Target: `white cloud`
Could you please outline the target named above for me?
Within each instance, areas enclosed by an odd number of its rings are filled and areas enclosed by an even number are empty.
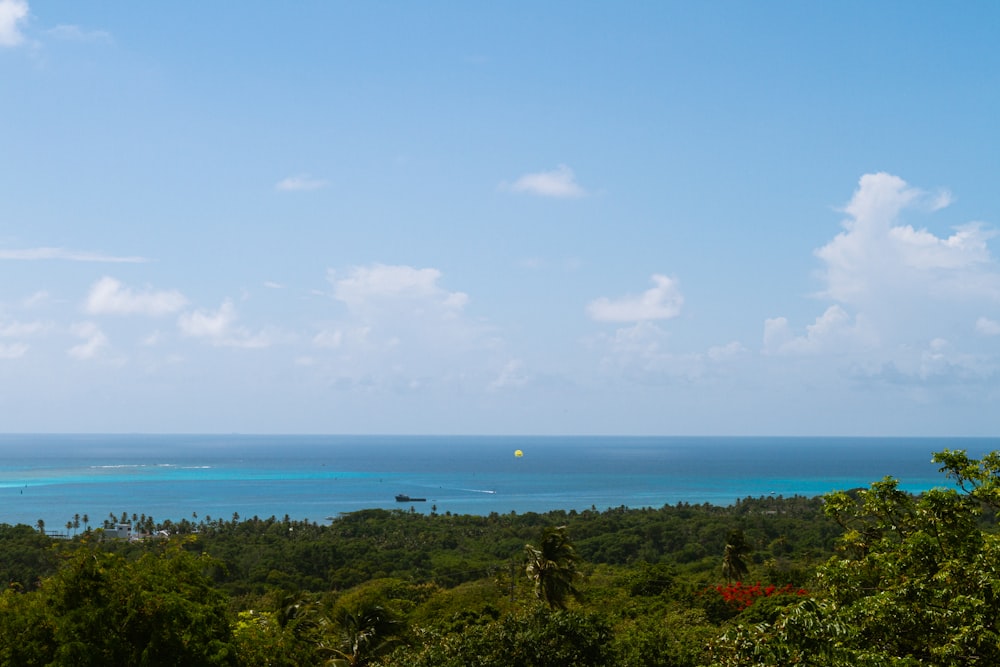
[[[889,173],[864,174],[844,211],[843,230],[814,254],[823,262],[823,288],[817,296],[832,301],[813,323],[797,331],[784,316],[764,321],[763,355],[796,357],[797,372],[802,372],[803,357],[811,357],[810,378],[841,377],[856,383],[905,387],[911,398],[934,396],[932,386],[960,392],[997,374],[998,356],[967,336],[973,329],[961,323],[975,322],[975,332],[984,336],[1000,335],[1000,325],[976,313],[994,309],[1000,300],[1000,267],[990,253],[988,242],[995,232],[980,223],[960,224],[944,235],[910,224],[906,217],[931,216],[954,200],[949,192],[928,193]]]
[[[36,335],[45,332],[50,327],[42,322],[29,322],[27,323],[14,321],[4,324],[0,324],[0,337],[13,338],[21,338]]]
[[[143,346],[150,347],[154,347],[160,344],[163,338],[163,334],[159,331],[153,331],[153,332],[144,337],[139,343]]]
[[[0,338],[13,339],[22,339],[36,336],[46,333],[52,325],[41,322],[28,322],[10,321],[5,323],[0,323]],[[30,346],[22,340],[16,340],[9,343],[0,342],[0,359],[14,359],[23,357],[27,352]]]
[[[462,387],[481,391],[489,386],[509,355],[500,350],[502,345],[487,324],[469,319],[464,313],[470,297],[465,293],[444,288],[442,273],[437,268],[376,264],[328,271],[332,297],[340,306],[338,317],[324,324],[312,338],[315,354],[310,357],[312,369],[333,386],[350,386],[369,392],[412,392],[418,387]]]
[[[933,400],[934,395],[929,389],[945,390],[960,393],[979,392],[984,383],[993,382],[1000,372],[996,357],[986,357],[961,351],[949,339],[935,338],[916,346],[901,348],[895,351],[891,358],[874,367],[858,367],[855,379],[863,378],[901,387],[908,387],[913,399],[922,402]]]
[[[69,356],[81,360],[88,360],[96,357],[109,343],[107,337],[95,323],[91,322],[83,322],[72,325],[71,332],[78,337],[84,339],[82,343],[72,347],[68,351]]]
[[[980,223],[972,223],[956,227],[953,234],[942,238],[928,231],[900,223],[899,216],[908,209],[936,210],[951,200],[950,196],[940,195],[933,198],[894,175],[880,173],[863,175],[853,197],[844,210],[850,216],[842,222],[845,230],[815,253],[826,265],[824,276],[826,287],[822,294],[842,303],[867,307],[884,306],[900,297],[925,296],[948,298],[979,296],[1000,299],[1000,274],[989,253],[987,242],[995,233]]]
[[[42,247],[38,248],[0,250],[0,260],[20,260],[25,261],[48,260],[61,260],[85,262],[118,263],[144,263],[150,261],[146,258],[137,256],[115,256],[98,253],[51,247]]]
[[[24,307],[29,309],[39,307],[45,304],[50,300],[50,296],[48,292],[43,290],[38,290],[21,301]]]
[[[634,325],[617,329],[612,335],[601,335],[596,340],[604,352],[600,362],[602,372],[615,377],[642,384],[674,383],[679,379],[689,381],[704,377],[711,367],[706,361],[717,361],[700,352],[672,352],[667,345],[669,333],[649,320],[638,322]]]
[[[15,359],[23,357],[27,352],[29,348],[25,343],[18,343],[6,344],[0,343],[0,359]]]
[[[786,318],[780,317],[766,320],[764,327],[764,352],[771,354],[807,354],[838,353],[873,345],[876,341],[874,333],[867,328],[863,318],[859,317],[854,321],[840,305],[832,305],[811,324],[807,326],[804,335],[794,335]]]
[[[334,286],[334,297],[352,308],[359,308],[388,301],[422,303],[449,311],[461,310],[468,302],[467,294],[460,292],[447,292],[438,285],[442,272],[432,268],[419,269],[404,265],[391,265],[375,264],[368,267],[356,267],[350,270],[346,277],[338,279],[336,273],[332,271],[327,274]]]
[[[954,201],[952,194],[946,190],[942,190],[935,196],[929,204],[930,211],[937,211],[950,206]]]
[[[24,42],[24,37],[20,30],[19,24],[27,18],[29,11],[28,3],[24,0],[0,0],[0,47],[15,47]]]
[[[747,350],[739,341],[734,341],[727,344],[719,346],[714,346],[709,348],[706,354],[709,360],[719,363],[742,356]]]
[[[523,361],[516,359],[512,359],[506,363],[496,378],[489,383],[488,388],[492,390],[496,390],[508,388],[518,388],[527,385],[529,381],[529,377],[525,369]]]
[[[311,191],[325,188],[328,184],[326,180],[313,177],[307,174],[300,174],[287,177],[278,182],[275,186],[277,190],[286,192],[303,191]]]
[[[313,344],[318,347],[331,349],[340,347],[343,343],[344,337],[343,331],[336,329],[331,330],[325,330],[320,332],[313,337]]]
[[[996,336],[1000,335],[1000,322],[985,317],[981,317],[976,320],[975,330],[982,335],[991,336]]]
[[[619,322],[634,322],[673,318],[679,314],[683,303],[683,297],[678,288],[676,281],[664,275],[654,274],[652,280],[655,286],[638,296],[627,296],[614,300],[603,297],[591,302],[586,309],[591,318],[598,321]]]
[[[60,40],[80,42],[103,43],[109,43],[111,40],[111,34],[102,30],[88,30],[76,25],[62,24],[45,31],[46,34]]]
[[[181,334],[186,337],[204,339],[217,346],[250,349],[266,348],[274,344],[277,334],[262,331],[254,333],[243,327],[236,326],[237,312],[231,301],[225,300],[215,312],[200,310],[179,315],[177,323]]]
[[[227,335],[236,319],[235,308],[231,302],[226,300],[215,313],[199,310],[183,314],[178,319],[178,325],[183,335],[191,337],[220,339]]]
[[[525,193],[554,198],[577,198],[587,195],[586,191],[576,182],[573,170],[563,164],[551,171],[530,173],[521,176],[511,184],[501,184],[501,189],[509,190],[513,192]]]
[[[139,314],[151,316],[162,316],[176,312],[186,305],[187,299],[177,290],[156,291],[150,290],[137,292],[125,286],[117,280],[106,276],[97,281],[91,288],[84,305],[84,310],[90,314]]]

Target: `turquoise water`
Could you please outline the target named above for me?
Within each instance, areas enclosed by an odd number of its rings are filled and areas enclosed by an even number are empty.
[[[932,452],[946,448],[966,449],[975,457],[1000,446],[998,439],[901,438],[631,437],[524,437],[150,435],[0,435],[0,522],[35,524],[41,517],[49,528],[63,527],[74,514],[87,515],[98,524],[111,513],[145,514],[158,520],[190,517],[279,516],[322,521],[339,513],[368,508],[411,508],[394,500],[397,493],[426,498],[426,503],[412,503],[414,510],[477,514],[619,507],[654,507],[681,502],[728,505],[740,497],[770,495],[814,495],[867,485],[887,475],[895,476],[906,490],[919,491],[949,483],[930,461]],[[512,454],[517,448],[525,453],[520,459]]]

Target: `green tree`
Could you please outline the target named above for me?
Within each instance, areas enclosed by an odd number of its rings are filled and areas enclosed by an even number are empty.
[[[610,625],[601,616],[569,610],[549,611],[537,604],[531,609],[506,615],[495,621],[470,626],[457,634],[442,635],[429,631],[417,632],[418,645],[401,648],[391,655],[386,664],[414,667],[581,667],[604,667],[615,663],[611,646],[613,635]]]
[[[11,598],[9,592],[0,604],[0,664],[38,664],[81,667],[115,665],[123,667],[169,665],[202,666],[236,664],[225,599],[204,575],[206,559],[187,553],[178,546],[144,554],[135,561],[85,545],[70,553],[54,575],[45,579],[37,591]]]
[[[334,667],[365,667],[378,658],[391,652],[400,642],[400,635],[403,625],[381,606],[376,604],[367,604],[356,610],[341,612],[335,622],[337,629],[337,638],[336,645],[332,650],[334,657],[331,663]]]
[[[724,550],[722,565],[723,574],[728,584],[734,580],[741,581],[750,573],[745,560],[750,554],[752,550],[746,539],[742,530],[734,529],[729,532]]]
[[[529,544],[525,545],[526,565],[526,574],[533,582],[536,597],[548,604],[551,609],[564,609],[569,596],[579,596],[575,584],[576,580],[581,576],[577,567],[579,559],[573,544],[569,539],[566,526],[544,528],[538,547]]]
[[[838,554],[818,569],[817,579],[823,594],[787,608],[774,622],[740,627],[728,634],[719,646],[719,665],[800,665],[896,667],[927,664],[942,667],[1000,664],[1000,539],[995,526],[983,524],[982,509],[1000,507],[1000,454],[994,452],[980,460],[970,459],[965,452],[944,450],[933,457],[959,489],[936,488],[916,497],[899,489],[897,480],[886,478],[855,494],[841,492],[826,496],[826,512],[844,528]]]

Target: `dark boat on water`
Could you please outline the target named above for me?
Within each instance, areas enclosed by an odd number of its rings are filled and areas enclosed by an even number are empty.
[[[405,494],[397,494],[394,499],[398,502],[426,502],[426,498],[414,497],[409,496]]]

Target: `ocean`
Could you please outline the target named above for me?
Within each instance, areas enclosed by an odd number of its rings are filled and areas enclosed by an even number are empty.
[[[0,435],[0,523],[36,525],[41,518],[50,530],[62,530],[75,515],[87,515],[93,527],[112,514],[144,514],[158,520],[284,516],[323,523],[341,513],[377,508],[478,515],[569,510],[654,507],[679,503],[729,505],[739,498],[772,495],[819,495],[835,490],[863,487],[888,475],[898,479],[903,489],[916,492],[951,484],[930,460],[934,451],[963,448],[976,457],[1000,447],[1000,439],[982,438],[697,437],[365,436],[201,435]],[[427,500],[397,503],[397,493]]]

